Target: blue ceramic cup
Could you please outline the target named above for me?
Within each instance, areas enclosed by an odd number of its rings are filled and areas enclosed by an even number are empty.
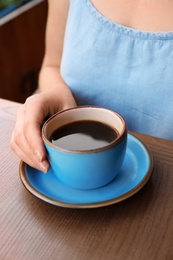
[[[69,186],[79,189],[95,189],[105,185],[112,181],[119,172],[124,160],[126,150],[127,138],[127,128],[125,120],[116,112],[101,107],[89,106],[82,106],[65,110],[57,113],[48,119],[43,126],[42,131],[42,136],[47,152],[47,157],[51,165],[51,169],[60,181]],[[95,133],[96,137],[84,140],[84,136],[83,132],[85,128],[89,128],[89,131],[95,129]],[[100,143],[100,134],[102,139],[112,136],[110,140]],[[72,125],[76,125],[72,134],[67,131]],[[65,147],[62,146],[61,141],[63,144],[63,139],[61,139],[62,134],[66,139]],[[53,140],[57,141],[61,140],[60,144],[55,144]],[[111,128],[113,135],[106,131]],[[74,132],[77,133],[76,137],[73,136]],[[78,136],[78,133],[82,132],[82,135]],[[106,130],[102,125],[106,126]],[[61,132],[61,136],[59,136],[59,132]],[[81,128],[81,121],[83,125]],[[80,138],[78,140],[74,138]]]

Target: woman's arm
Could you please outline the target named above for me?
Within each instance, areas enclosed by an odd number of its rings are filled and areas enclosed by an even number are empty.
[[[68,12],[69,4],[69,0],[49,0],[48,13],[48,17],[46,29],[45,52],[45,54],[42,66],[40,73],[39,82],[39,89],[42,91],[49,89],[53,87],[57,87],[57,85],[59,89],[59,83],[63,85],[64,85],[64,83],[61,77],[60,72],[60,66],[62,55],[63,46],[66,23]]]
[[[75,101],[68,87],[63,80],[60,74],[60,66],[63,47],[64,36],[67,16],[68,14],[69,0],[49,0],[49,6],[46,33],[46,46],[45,55],[39,77],[39,85],[40,93],[27,98],[26,102],[22,105],[17,114],[15,127],[11,139],[11,147],[18,156],[29,165],[46,173],[50,165],[46,159],[46,153],[41,134],[41,125],[44,119],[47,115],[51,115],[60,110],[71,107],[76,105]]]

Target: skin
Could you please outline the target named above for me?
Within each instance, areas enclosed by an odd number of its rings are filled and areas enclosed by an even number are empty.
[[[16,122],[12,135],[10,145],[17,156],[31,166],[46,173],[49,167],[49,163],[46,158],[46,152],[42,141],[41,132],[41,126],[44,119],[47,115],[51,115],[61,110],[76,106],[76,103],[70,90],[63,80],[60,74],[60,66],[62,54],[65,29],[69,6],[69,0],[49,0],[49,7],[46,34],[46,44],[45,55],[39,77],[39,85],[40,93],[27,98],[26,102],[20,107],[17,113]],[[116,0],[92,0],[92,2],[98,11],[111,20],[128,27],[145,31],[160,32],[173,31],[173,0],[126,0],[122,1]]]
[[[41,92],[28,98],[18,111],[14,131],[13,131],[10,144],[15,153],[24,161],[31,166],[46,173],[50,165],[46,159],[46,152],[42,141],[40,127],[44,119],[47,115],[51,115],[58,111],[75,106],[77,105],[69,89],[64,82],[60,74],[60,65],[62,53],[64,34],[67,16],[69,5],[69,1],[65,0],[50,0],[46,34],[46,47],[45,54],[39,78],[39,88]]]
[[[160,32],[173,31],[173,0],[125,0],[121,1],[117,0],[92,0],[92,2],[95,7],[99,11],[105,16],[110,19],[118,23],[128,27],[136,29],[145,31]]]

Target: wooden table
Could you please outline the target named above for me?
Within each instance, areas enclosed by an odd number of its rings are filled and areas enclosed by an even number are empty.
[[[5,260],[37,260],[41,259],[50,260],[60,259],[65,260],[104,259],[127,260],[131,259],[136,260],[173,260],[173,142],[140,134],[137,134],[149,147],[153,155],[155,164],[153,175],[149,181],[137,194],[123,202],[108,207],[93,209],[69,209],[54,206],[40,200],[29,193],[22,184],[19,177],[19,160],[9,148],[9,142],[15,119],[16,110],[19,104],[12,102],[0,99],[0,259]]]

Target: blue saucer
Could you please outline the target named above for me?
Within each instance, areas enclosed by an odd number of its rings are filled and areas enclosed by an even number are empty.
[[[72,188],[62,183],[58,179],[50,169],[47,174],[42,173],[42,172],[30,167],[21,160],[20,167],[20,174],[21,180],[27,190],[37,197],[51,204],[64,207],[73,208],[92,208],[101,207],[117,203],[126,199],[130,197],[139,191],[146,183],[149,179],[152,173],[153,169],[153,159],[151,154],[147,146],[140,140],[132,134],[128,134],[127,150],[124,162],[120,172],[114,180],[108,184],[102,187],[97,189],[87,190],[81,190]]]

